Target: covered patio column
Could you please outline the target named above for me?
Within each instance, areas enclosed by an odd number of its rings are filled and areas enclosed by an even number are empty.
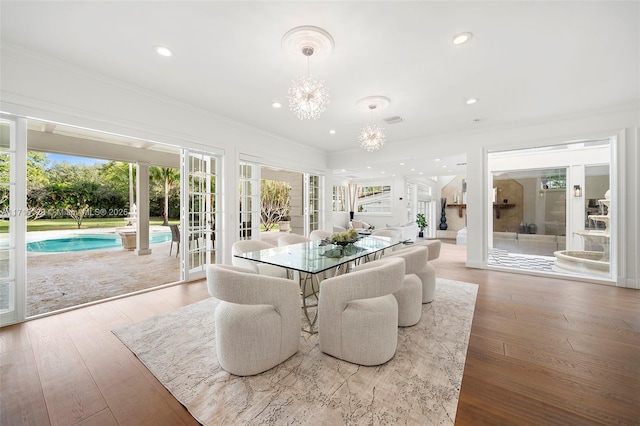
[[[136,178],[137,182],[137,194],[136,198],[137,202],[137,218],[136,246],[135,255],[148,255],[152,252],[149,246],[149,163],[137,162],[137,174]]]

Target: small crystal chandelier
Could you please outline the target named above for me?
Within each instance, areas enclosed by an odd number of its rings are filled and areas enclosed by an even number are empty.
[[[377,106],[376,104],[370,104],[369,107],[372,117],[371,122],[367,123],[360,131],[359,138],[360,146],[367,151],[370,152],[380,149],[384,143],[386,138],[384,128],[377,124],[373,119],[373,112]]]
[[[307,76],[300,77],[293,81],[291,86],[288,90],[289,107],[299,119],[317,119],[326,108],[326,106],[329,102],[329,95],[323,81],[318,79],[309,73],[309,58],[314,52],[314,48],[310,46],[304,46],[301,50],[303,55],[307,56]]]

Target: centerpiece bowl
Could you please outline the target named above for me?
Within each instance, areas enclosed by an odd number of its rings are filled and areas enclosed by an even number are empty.
[[[354,243],[358,241],[360,239],[356,238],[351,240],[345,241],[338,241],[333,244],[336,244],[342,246],[346,246]]]

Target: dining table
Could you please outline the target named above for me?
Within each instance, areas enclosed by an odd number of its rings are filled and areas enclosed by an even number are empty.
[[[288,271],[288,276],[293,278],[297,276],[300,284],[302,299],[302,309],[307,323],[302,330],[312,333],[316,333],[317,311],[317,305],[320,295],[320,282],[324,277],[337,275],[349,272],[351,268],[363,262],[374,260],[382,256],[385,250],[389,250],[401,243],[390,238],[378,236],[362,236],[354,240],[336,243],[326,240],[311,241],[237,254],[233,256],[252,261],[282,267]]]

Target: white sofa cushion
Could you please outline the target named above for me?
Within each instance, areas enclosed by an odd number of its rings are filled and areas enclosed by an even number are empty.
[[[398,226],[388,227],[384,229],[390,229],[398,232],[399,236],[399,240],[404,242],[405,241],[415,242],[419,231],[418,225],[414,222],[410,222],[402,226]]]
[[[370,229],[371,225],[364,221],[360,220],[355,220],[354,218],[349,224],[349,228],[360,229]]]

